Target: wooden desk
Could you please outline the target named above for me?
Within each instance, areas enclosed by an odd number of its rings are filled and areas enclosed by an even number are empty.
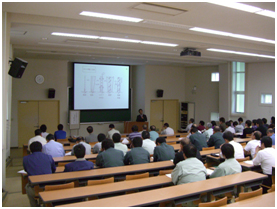
[[[275,192],[270,192],[272,193],[269,193],[254,197],[243,200],[236,202],[237,203],[228,204],[222,207],[275,207]]]
[[[50,184],[56,182],[61,182],[79,180],[85,180],[98,178],[112,176],[124,175],[131,174],[139,172],[147,172],[156,171],[164,169],[173,169],[174,165],[172,161],[164,161],[160,162],[157,162],[142,164],[123,166],[107,168],[97,169],[82,171],[78,171],[62,173],[57,173],[44,175],[30,176],[29,177],[29,181],[31,185],[46,184]]]
[[[62,162],[71,162],[76,160],[76,157],[74,156],[65,156],[63,157],[54,157],[53,159],[55,163]],[[96,158],[98,154],[92,154],[88,155],[84,155],[86,156],[84,158],[88,160],[96,159]]]
[[[249,142],[251,139],[252,141],[251,137],[247,138],[237,138],[235,136],[233,140],[236,142],[240,143]]]
[[[132,127],[133,125],[137,125],[138,126],[138,130],[139,132],[142,131],[142,127],[143,125],[147,125],[147,129],[148,127],[148,122],[144,122],[128,121],[124,121],[124,133],[131,133],[132,131]]]
[[[85,198],[97,195],[106,195],[119,193],[137,189],[150,189],[154,187],[159,187],[164,186],[173,185],[171,180],[172,179],[164,175],[165,176],[158,176],[140,179],[120,182],[111,183],[107,184],[91,186],[82,187],[67,189],[62,190],[62,193],[60,190],[54,191],[49,191],[39,192],[39,196],[44,204],[47,203],[52,203],[61,201],[72,200],[76,199]]]
[[[63,205],[60,207],[114,207],[147,206],[166,201],[174,200],[176,204],[182,203],[198,199],[201,193],[208,192],[208,194],[214,193],[214,195],[221,194],[232,189],[237,185],[239,189],[246,184],[254,183],[253,185],[260,185],[263,179],[267,178],[267,175],[262,174],[250,171],[242,173],[236,174],[215,178],[196,182],[186,184],[163,188],[146,191],[133,194],[124,195],[96,200],[70,204]]]

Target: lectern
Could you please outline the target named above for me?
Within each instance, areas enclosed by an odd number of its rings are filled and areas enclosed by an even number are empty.
[[[133,121],[135,122],[129,121],[124,121],[124,133],[131,133],[132,131],[132,129],[131,129],[133,125],[137,125],[138,126],[138,130],[141,131],[142,131],[142,127],[143,125],[147,125],[147,129],[148,127],[148,122],[139,122]]]

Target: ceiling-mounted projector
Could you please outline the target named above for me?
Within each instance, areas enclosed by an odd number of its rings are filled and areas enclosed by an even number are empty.
[[[180,54],[180,56],[201,56],[201,52],[196,51],[196,49],[194,48],[184,48],[184,49]]]

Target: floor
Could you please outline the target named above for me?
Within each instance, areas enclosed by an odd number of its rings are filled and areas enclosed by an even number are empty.
[[[22,164],[23,160],[22,153],[22,148],[17,148],[19,149],[11,149],[11,161],[10,165],[6,168],[6,189],[7,195],[2,203],[3,208],[4,207],[30,207],[29,201],[27,196],[25,193],[23,196],[21,189],[21,178],[20,174],[16,173],[20,170],[23,170],[23,166]],[[2,199],[3,197],[5,195],[2,195]]]

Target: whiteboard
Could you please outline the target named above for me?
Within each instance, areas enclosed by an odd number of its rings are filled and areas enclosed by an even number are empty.
[[[69,123],[71,131],[73,129],[79,129],[80,127],[80,111],[78,110],[70,110],[70,119]]]

